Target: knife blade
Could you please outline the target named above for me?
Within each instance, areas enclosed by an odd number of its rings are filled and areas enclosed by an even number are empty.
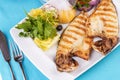
[[[10,60],[11,59],[9,50],[7,41],[5,36],[0,30],[0,48],[4,57],[5,60],[9,62]]]
[[[11,57],[10,56],[10,52],[8,46],[7,39],[3,33],[4,32],[0,31],[0,48],[2,52],[4,58],[8,63],[10,67],[10,69],[12,73],[13,80],[17,80],[16,79],[13,72],[12,67],[10,63]]]

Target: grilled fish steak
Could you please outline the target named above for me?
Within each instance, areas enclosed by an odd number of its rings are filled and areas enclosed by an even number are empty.
[[[84,58],[82,59],[88,60],[89,58],[90,53],[91,49],[91,46],[92,38],[88,38],[86,32],[87,28],[86,30],[86,25],[87,17],[86,13],[82,12],[68,25],[68,26],[62,35],[62,36],[58,45],[56,56],[56,60],[55,60],[57,67],[58,70],[61,71],[69,72],[75,70],[78,66],[78,62],[73,59],[72,57],[76,56],[79,57]]]
[[[106,54],[117,44],[118,40],[118,29],[119,31],[118,20],[117,13],[114,5],[112,1],[113,0],[101,0],[101,1],[98,5],[96,9],[93,13],[93,14],[89,16],[88,23],[87,22],[88,28],[88,36],[93,37],[100,37],[104,40],[95,41],[97,42],[93,43],[93,45],[92,45],[94,49],[104,54]],[[109,44],[109,48],[108,46]]]

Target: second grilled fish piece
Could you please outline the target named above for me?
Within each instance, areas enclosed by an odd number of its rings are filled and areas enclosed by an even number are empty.
[[[91,14],[88,20],[88,35],[92,37],[100,37],[103,39],[101,40],[100,40],[94,43],[93,46],[94,49],[104,54],[108,53],[117,43],[118,41],[118,29],[119,31],[118,20],[117,13],[114,5],[112,1],[113,0],[101,0],[101,1],[92,15]]]
[[[71,57],[76,56],[77,56],[87,60],[89,59],[89,55],[91,50],[91,43],[92,39],[91,38],[87,38],[86,31],[86,24],[85,24],[87,20],[87,15],[83,12],[81,12],[68,26],[62,35],[62,36],[59,43],[56,55],[56,61],[57,69],[60,71],[65,71],[67,72],[72,71],[76,69],[78,65],[77,61],[76,61]]]

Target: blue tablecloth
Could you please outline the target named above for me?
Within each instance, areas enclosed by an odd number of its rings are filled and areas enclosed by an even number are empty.
[[[41,6],[42,4],[42,0],[0,0],[0,29],[3,33],[4,32],[8,39],[12,39],[9,32],[10,28],[11,28],[16,24],[22,19],[26,16],[25,15],[24,11],[25,9],[28,13],[32,8],[36,8]],[[120,46],[119,46],[109,55],[104,59],[97,64],[82,75],[75,80],[120,80],[120,50]],[[25,56],[23,64],[25,71],[25,72],[27,76],[27,80],[48,80],[48,78],[43,75],[27,58],[26,56]],[[8,64],[5,61],[0,51],[0,75],[1,75],[3,80],[12,80],[11,77],[12,77],[10,71]],[[13,58],[13,57],[11,53],[12,58],[11,62],[13,70],[14,70],[15,75],[17,79],[18,80],[23,80],[23,79],[21,71],[19,64],[14,61]]]

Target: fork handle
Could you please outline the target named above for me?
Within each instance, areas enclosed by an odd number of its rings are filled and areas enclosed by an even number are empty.
[[[19,62],[20,66],[21,67],[24,79],[25,80],[26,80],[25,72],[24,71],[22,63],[23,62]]]
[[[12,67],[9,61],[8,63],[10,67],[11,73],[12,71],[13,80],[16,80],[15,76],[13,72]]]

